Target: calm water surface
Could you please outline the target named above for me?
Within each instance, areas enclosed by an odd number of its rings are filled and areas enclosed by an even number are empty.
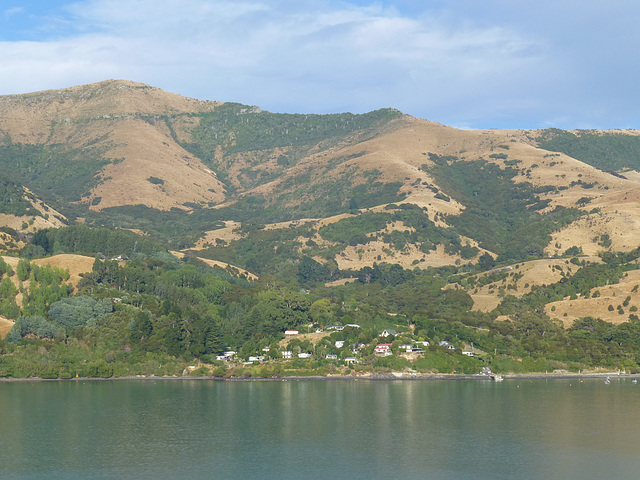
[[[507,380],[501,383],[461,381],[410,382],[326,381],[252,382],[170,381],[139,381],[0,383],[0,479],[110,479],[114,478],[263,479],[401,478],[450,479],[637,479],[640,474],[640,386],[627,379],[613,379],[609,386],[598,380]]]

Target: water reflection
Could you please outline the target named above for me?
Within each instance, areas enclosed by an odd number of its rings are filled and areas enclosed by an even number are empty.
[[[361,478],[385,475],[432,479],[466,478],[632,478],[640,463],[634,452],[640,415],[634,407],[640,390],[621,380],[605,386],[599,381],[560,381],[450,382],[299,381],[279,382],[136,381],[17,383],[0,383],[0,461],[3,478],[174,478],[178,476],[193,478]]]

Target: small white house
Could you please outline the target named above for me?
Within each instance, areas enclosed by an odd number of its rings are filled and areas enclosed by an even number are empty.
[[[335,347],[338,348],[344,348],[344,343],[346,342],[338,340],[340,341],[335,341]]]
[[[296,330],[286,330],[285,332],[285,336],[288,337],[294,336],[299,334],[300,333]]]
[[[397,335],[397,331],[393,329],[386,329],[378,336],[382,337],[395,336]]]
[[[311,358],[313,354],[309,353],[302,352],[298,354],[298,358]]]
[[[231,361],[233,359],[237,352],[233,351],[227,351],[220,355],[216,356],[216,359],[219,360],[227,362]]]
[[[358,359],[355,357],[346,357],[344,360],[345,363],[348,364],[359,363]]]
[[[262,362],[265,360],[265,356],[261,356],[250,356],[248,357],[248,361],[252,363],[255,362]]]
[[[446,341],[440,341],[438,345],[442,347],[444,347],[450,350],[455,350],[455,347],[448,342]]]
[[[326,354],[325,358],[329,360],[336,360],[338,358],[336,354]]]
[[[291,351],[282,351],[281,354],[283,359],[292,359],[293,357],[293,352]]]
[[[344,328],[344,326],[340,325],[328,325],[330,326],[326,326],[323,328],[327,331],[333,330],[338,331],[342,331]]]
[[[391,347],[391,343],[387,343],[383,344],[377,344],[374,350],[374,354],[377,356],[381,356],[383,357],[392,355]]]

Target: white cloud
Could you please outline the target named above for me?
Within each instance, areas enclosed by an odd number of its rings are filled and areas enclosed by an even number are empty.
[[[7,19],[16,15],[18,15],[24,13],[25,11],[24,7],[11,7],[13,8],[6,9],[3,13],[4,18]]]

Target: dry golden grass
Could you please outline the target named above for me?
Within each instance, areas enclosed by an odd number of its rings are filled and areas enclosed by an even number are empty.
[[[17,274],[17,266],[20,260],[18,257],[8,256],[2,256],[3,260],[9,265],[10,265],[14,272],[14,275],[10,277],[11,280],[18,289],[19,286],[19,280]],[[18,292],[16,298],[17,305],[22,305],[22,297],[23,299],[22,293]]]
[[[51,228],[58,228],[66,225],[66,219],[63,215],[37,198],[33,199],[26,194],[33,195],[28,189],[24,188],[25,194],[23,198],[31,203],[32,206],[42,214],[42,216],[16,216],[8,214],[0,213],[0,225],[9,227],[21,233],[33,233],[40,229]],[[12,241],[8,234],[0,233],[0,250]],[[15,249],[21,248],[26,244],[20,240]]]
[[[495,294],[479,294],[470,294],[474,302],[472,309],[473,310],[485,312],[489,312],[495,309],[500,303],[502,299]]]
[[[325,283],[325,286],[328,287],[344,285],[348,283],[352,283],[358,280],[355,278],[343,278],[341,279],[340,279]]]
[[[317,332],[309,333],[302,333],[302,330],[298,330],[301,332],[297,335],[290,337],[285,338],[279,341],[278,345],[281,347],[286,347],[290,340],[294,338],[301,341],[305,341],[308,340],[315,345],[317,342],[331,334],[330,332],[323,332],[315,333]]]
[[[116,206],[142,204],[161,210],[167,210],[173,207],[179,207],[186,202],[206,205],[210,202],[219,203],[225,200],[224,186],[202,162],[174,142],[167,127],[152,125],[140,119],[131,118],[119,122],[110,130],[110,139],[116,146],[106,154],[113,159],[124,158],[123,162],[108,164],[102,171],[103,182],[92,190],[92,197],[100,197],[102,201],[93,209],[102,209]],[[160,179],[165,183],[155,184],[147,180],[152,176]]]
[[[602,214],[593,214],[555,234],[547,250],[549,254],[561,253],[572,245],[581,244],[586,254],[592,255],[605,249],[592,242],[591,229],[601,230],[612,238],[614,249],[629,250],[638,244],[632,240],[640,235],[640,182],[628,171],[628,181],[601,171],[563,154],[554,154],[537,148],[533,139],[539,132],[531,130],[494,130],[464,131],[406,116],[393,122],[385,133],[371,140],[348,146],[340,146],[303,159],[288,171],[288,175],[253,190],[266,195],[292,175],[303,173],[338,157],[364,153],[317,178],[312,177],[311,183],[342,175],[352,164],[363,170],[380,170],[383,181],[401,181],[404,185],[401,190],[408,195],[405,201],[425,207],[431,219],[435,220],[436,214],[455,215],[460,213],[464,207],[453,200],[447,202],[436,198],[430,186],[438,186],[420,166],[431,163],[427,154],[454,155],[463,160],[471,161],[481,158],[505,168],[504,160],[489,157],[496,153],[506,153],[510,159],[521,160],[517,167],[521,174],[515,178],[516,182],[529,182],[535,185],[551,185],[567,189],[541,196],[551,201],[549,210],[557,206],[576,207],[577,201],[585,197],[594,199],[582,208],[587,211],[600,207]],[[358,263],[359,256],[349,252],[347,261]],[[576,183],[594,184],[593,188],[585,189]],[[443,258],[435,256],[433,265],[441,264]],[[450,258],[448,263],[453,263],[457,258]],[[373,208],[378,211],[385,206]]]
[[[19,232],[26,233],[32,233],[38,230],[48,228],[59,228],[64,224],[54,217],[52,217],[48,220],[38,216],[34,217],[26,216],[16,216],[0,213],[0,225],[9,227]],[[21,226],[26,223],[28,225],[26,229]],[[32,221],[30,225],[28,223]]]
[[[219,267],[226,271],[233,276],[239,277],[243,275],[249,280],[253,281],[258,280],[258,276],[250,272],[239,267],[234,266],[220,261],[212,260],[199,257],[197,258],[202,261],[208,265],[212,267]]]
[[[236,266],[228,264],[224,262],[208,259],[200,257],[195,257],[203,262],[212,267],[219,267],[226,271],[233,276],[239,277],[243,275],[249,280],[253,281],[258,280],[258,276],[248,271]],[[186,253],[178,251],[169,251],[174,255],[179,258],[184,258]]]
[[[629,251],[637,247],[640,236],[640,205],[634,201],[620,205],[608,205],[604,202],[610,199],[599,199],[600,212],[590,214],[574,222],[562,230],[552,235],[552,240],[546,250],[551,254],[560,253],[573,246],[581,247],[584,254],[593,255],[606,250],[619,251]],[[611,247],[606,247],[599,244],[601,235],[608,235],[611,240]]]
[[[0,252],[6,253],[12,251],[18,251],[22,249],[26,244],[26,243],[20,240],[16,240],[10,235],[4,232],[0,232]],[[0,218],[0,226],[2,221]]]
[[[442,153],[442,143],[448,144],[455,137],[460,136],[465,138],[460,143],[466,145],[470,133],[433,123],[408,117],[404,117],[392,122],[388,128],[389,132],[368,141],[360,142],[350,146],[339,146],[303,159],[287,171],[287,176],[261,186],[251,191],[266,195],[289,178],[307,171],[314,172],[336,158],[365,153],[349,160],[321,175],[312,176],[311,183],[322,182],[332,178],[339,178],[354,165],[364,171],[378,170],[382,173],[380,180],[387,182],[399,181],[405,184],[401,191],[408,194],[408,201],[427,207],[431,204],[433,213],[439,212],[457,214],[462,208],[456,201],[446,202],[434,198],[435,194],[425,185],[409,186],[419,178],[428,183],[433,183],[428,174],[419,168],[424,163],[429,163],[427,152]],[[309,199],[298,198],[297,202]],[[447,155],[451,149],[447,147]]]
[[[7,319],[4,317],[0,315],[0,339],[4,339],[11,329],[15,323],[11,320]]]
[[[218,239],[227,243],[242,238],[242,235],[237,231],[241,226],[240,222],[230,221],[225,221],[225,227],[218,229],[205,232],[203,237],[199,239],[193,249],[194,250],[202,250],[207,248],[210,246],[215,245]]]
[[[10,134],[14,142],[25,143],[45,143],[49,140],[53,143],[77,140],[77,135],[90,134],[86,132],[80,133],[85,125],[77,125],[74,120],[99,119],[104,123],[133,115],[145,115],[153,122],[153,115],[188,113],[213,110],[221,102],[205,102],[170,93],[140,83],[122,80],[108,80],[101,82],[58,90],[51,90],[19,95],[0,96],[0,130]],[[55,122],[60,126],[56,130],[57,137],[49,139],[51,133],[51,122]]]
[[[366,266],[372,267],[374,263],[382,263],[382,262],[399,264],[404,268],[424,268],[432,266],[435,267],[454,264],[457,260],[461,263],[467,263],[467,260],[462,260],[458,255],[450,255],[445,252],[443,246],[439,245],[436,249],[426,254],[422,252],[413,244],[407,244],[403,250],[399,251],[391,249],[389,245],[381,241],[373,241],[365,245],[348,246],[344,251],[337,255],[335,259],[340,269],[347,269],[358,270]]]
[[[563,278],[563,273],[569,276],[575,273],[579,267],[573,264],[567,259],[540,259],[521,263],[514,266],[501,269],[508,272],[509,276],[503,280],[479,287],[468,292],[474,300],[473,310],[490,311],[497,307],[501,300],[501,288],[505,289],[504,294],[519,297],[537,286],[555,284]],[[579,259],[593,263],[601,263],[600,257],[582,257]],[[484,273],[477,277],[481,277],[488,274]]]
[[[106,158],[125,159],[106,166],[101,173],[104,182],[94,189],[90,198],[101,197],[101,203],[91,208],[98,209],[116,206],[141,204],[164,211],[187,202],[205,204],[211,202],[218,203],[224,200],[224,187],[201,161],[184,150],[174,141],[165,123],[154,117],[161,115],[211,111],[221,103],[199,101],[134,82],[122,81],[106,81],[94,84],[22,95],[0,96],[0,130],[10,135],[14,142],[37,144],[65,144],[71,147],[82,147],[90,144],[107,148]],[[154,185],[146,180],[152,176],[165,180],[163,185]],[[57,124],[52,136],[51,122]]]
[[[69,282],[76,287],[81,278],[80,274],[91,272],[96,258],[81,255],[71,254],[60,254],[49,257],[33,260],[33,263],[40,265],[44,265],[56,267],[69,270],[70,275]]]
[[[2,256],[2,258],[5,262],[11,266],[14,271],[14,276],[18,264],[20,260],[20,258],[19,257],[9,256]]]
[[[632,306],[640,308],[640,295],[639,291],[633,292],[634,288],[640,285],[640,271],[628,271],[628,275],[617,284],[593,288],[590,293],[590,298],[579,297],[573,300],[567,299],[545,305],[545,311],[550,317],[559,319],[567,328],[578,318],[589,316],[599,318],[610,323],[619,324],[629,320],[629,315],[635,312],[629,311]],[[628,306],[624,307],[623,303],[627,297],[630,297]],[[618,313],[617,306],[623,306],[623,314]],[[593,298],[593,294],[597,291],[601,292],[599,297]],[[613,310],[609,310],[609,306],[613,306]],[[640,316],[638,312],[634,313]]]
[[[298,219],[291,221],[281,222],[265,225],[265,230],[271,230],[292,228],[307,224],[312,224],[311,226],[317,229],[337,222],[343,219],[353,217],[354,215],[347,213],[336,215],[324,218],[315,218],[317,219],[309,218]]]

